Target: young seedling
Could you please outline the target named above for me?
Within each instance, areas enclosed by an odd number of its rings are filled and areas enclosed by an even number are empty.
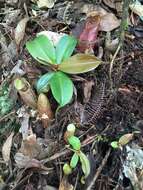
[[[46,128],[48,127],[50,122],[53,118],[53,114],[50,103],[46,95],[42,93],[40,93],[38,98],[37,105],[38,112],[41,120],[43,124],[43,127]]]
[[[121,147],[127,144],[133,139],[133,135],[135,134],[132,133],[128,133],[130,134],[126,134],[120,137],[118,141],[113,141],[112,140],[111,145],[114,149],[118,148],[122,148]]]
[[[55,48],[54,44],[53,46],[52,40],[51,42],[46,35],[42,34],[38,36],[33,40],[26,43],[26,47],[29,52],[36,60],[42,64],[43,64],[48,67],[51,71],[47,73],[40,77],[37,83],[37,89],[38,93],[45,92],[47,92],[50,88],[54,97],[59,104],[59,107],[62,107],[71,101],[73,93],[73,83],[69,76],[64,73],[71,74],[75,74],[84,73],[94,69],[100,65],[101,61],[99,59],[92,55],[82,54],[76,54],[72,56],[71,56],[76,46],[77,42],[77,40],[73,37],[68,35],[64,35],[59,41]]]
[[[65,175],[67,175],[71,174],[73,169],[76,168],[77,165],[79,161],[80,161],[83,173],[84,173],[84,175],[81,179],[81,182],[84,183],[84,179],[87,178],[87,177],[90,173],[90,163],[87,157],[81,150],[81,143],[79,138],[75,136],[74,137],[75,130],[75,126],[73,124],[69,124],[67,128],[67,129],[66,133],[67,131],[69,134],[69,130],[71,135],[67,136],[66,135],[68,143],[71,147],[71,149],[74,153],[70,161],[70,163],[68,163],[64,164],[63,169]],[[73,129],[73,131],[71,130]],[[72,131],[72,134],[71,132]]]

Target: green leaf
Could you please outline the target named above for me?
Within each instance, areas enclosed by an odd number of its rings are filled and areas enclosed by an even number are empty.
[[[38,93],[45,92],[47,92],[49,87],[49,82],[55,73],[56,72],[49,72],[51,73],[47,73],[41,76],[37,82],[37,89]]]
[[[79,155],[78,157],[77,153],[74,153],[72,157],[70,162],[70,166],[71,168],[75,168],[77,166],[79,159]]]
[[[90,163],[86,155],[81,151],[80,150],[79,158],[80,156],[80,161],[82,166],[82,170],[85,176],[84,175],[85,179],[90,173]]]
[[[63,71],[63,72],[71,74],[75,74],[84,73],[92,70],[99,66],[99,65],[101,62],[101,60],[92,55],[82,54],[77,54],[69,58],[63,62],[59,65],[59,70]]]
[[[68,35],[64,35],[60,40],[56,47],[56,58],[57,64],[59,64],[63,61],[67,59],[69,57],[70,57],[73,52],[74,49],[77,43],[77,40],[73,37]]]
[[[38,36],[33,40],[26,43],[26,47],[29,52],[32,56],[34,58],[38,61],[42,63],[43,64],[47,64],[44,62],[47,62],[53,64],[56,62],[55,48],[54,47],[50,40],[44,35],[40,35]]]
[[[69,138],[68,139],[69,144],[73,147],[74,150],[80,150],[81,146],[81,144],[79,138],[75,136],[72,136]]]
[[[65,163],[63,167],[64,174],[67,175],[71,174],[72,173],[72,169],[68,163]]]
[[[52,92],[53,95],[56,100],[60,105],[60,107],[62,107],[66,105],[68,103],[69,103],[72,97],[73,93],[73,84],[71,80],[68,76],[63,73],[59,71],[57,72],[56,72],[52,78],[52,80],[50,80],[50,85]]]
[[[115,141],[111,142],[111,144],[112,148],[117,149],[115,148],[119,148],[119,144],[118,141]]]

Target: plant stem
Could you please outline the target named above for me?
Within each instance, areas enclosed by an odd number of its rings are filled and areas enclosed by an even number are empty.
[[[110,63],[109,74],[110,81],[111,91],[113,88],[112,73],[114,63],[117,56],[120,51],[121,47],[123,47],[125,36],[125,32],[128,26],[128,14],[129,6],[132,1],[133,0],[124,0],[123,3],[123,5],[122,10],[123,10],[121,22],[120,26],[119,35],[119,43],[117,48]]]
[[[128,26],[128,14],[129,6],[132,1],[133,0],[124,0],[123,2],[123,6],[122,11],[123,9],[121,24],[120,23],[120,28],[119,35],[120,33],[119,42],[120,46],[122,46],[124,42],[125,34],[125,32]]]

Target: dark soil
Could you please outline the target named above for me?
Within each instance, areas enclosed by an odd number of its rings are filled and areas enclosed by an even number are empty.
[[[47,171],[39,167],[32,167],[19,169],[16,164],[14,156],[18,151],[21,146],[22,140],[22,135],[18,132],[21,125],[21,118],[18,117],[18,110],[25,105],[15,91],[12,85],[16,74],[11,74],[11,71],[18,61],[22,61],[21,69],[25,72],[24,76],[30,83],[33,88],[34,81],[48,70],[34,61],[25,48],[25,42],[34,37],[39,31],[48,30],[55,32],[64,32],[69,34],[75,28],[76,24],[85,19],[85,14],[79,12],[79,1],[74,1],[74,6],[70,5],[68,1],[57,1],[52,9],[42,9],[36,10],[37,6],[33,3],[29,1],[3,1],[0,1],[1,14],[0,15],[0,42],[1,46],[0,59],[1,66],[0,73],[0,79],[1,87],[6,85],[5,89],[10,89],[9,98],[13,101],[14,106],[0,118],[0,144],[1,148],[12,131],[16,131],[12,143],[10,160],[7,165],[3,160],[1,151],[1,156],[0,163],[1,167],[0,172],[0,189],[13,190],[47,190],[51,188],[46,185],[52,186],[58,189],[63,175],[62,168],[63,164],[71,159],[72,152],[65,148],[64,135],[66,128],[69,123],[75,123],[77,127],[76,136],[79,136],[83,146],[82,150],[89,158],[91,165],[91,172],[84,185],[81,184],[80,180],[82,173],[80,163],[68,178],[69,183],[76,187],[77,190],[86,189],[89,185],[98,171],[106,154],[110,151],[109,156],[103,166],[95,183],[92,189],[103,190],[126,190],[133,189],[130,179],[125,177],[123,170],[123,163],[126,158],[126,149],[124,145],[121,149],[115,149],[110,146],[111,142],[119,139],[122,135],[139,131],[139,133],[135,133],[133,138],[129,143],[134,143],[142,147],[143,143],[142,135],[143,129],[143,54],[142,31],[137,28],[143,29],[142,21],[134,14],[134,27],[128,27],[125,38],[124,44],[120,52],[116,57],[112,72],[113,87],[111,90],[111,81],[109,76],[110,58],[114,53],[106,51],[105,44],[106,32],[99,32],[98,38],[99,43],[95,49],[95,55],[97,56],[99,52],[99,47],[103,47],[103,52],[102,59],[105,63],[93,71],[73,77],[76,92],[71,103],[60,110],[57,115],[48,128],[44,129],[41,122],[34,117],[30,117],[29,124],[37,138],[43,139],[43,146],[45,154],[40,158],[34,158],[41,161],[48,170]],[[25,30],[25,35],[18,48],[13,45],[12,49],[8,47],[14,40],[14,31],[18,23],[25,15],[25,10],[30,17]],[[91,91],[91,98],[87,101],[85,100],[84,91],[84,86],[87,81],[93,81],[94,85]],[[101,1],[85,1],[85,3],[97,4],[110,12],[114,13],[119,18],[117,11],[109,7]],[[48,95],[53,111],[57,109],[57,104],[53,98],[50,91]],[[11,10],[15,11],[20,10],[19,14],[11,20],[6,18]],[[7,62],[4,56],[8,56],[4,50],[3,45],[6,45],[11,55]],[[119,29],[115,29],[111,33],[112,38],[117,37],[117,33],[119,33]],[[32,17],[32,9],[37,11],[37,16]],[[93,112],[90,114],[89,108],[93,107]],[[27,113],[31,113],[29,108],[26,107]],[[84,113],[84,118],[82,118],[82,113]],[[130,38],[133,34],[133,39]]]

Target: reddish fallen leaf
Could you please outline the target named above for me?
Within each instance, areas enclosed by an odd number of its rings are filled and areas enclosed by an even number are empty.
[[[92,49],[93,49],[97,40],[97,37],[100,25],[100,16],[97,16],[93,17],[88,17],[85,23],[84,28],[79,37],[78,51],[79,50],[81,52],[85,52],[85,50]]]
[[[115,15],[109,12],[108,12],[104,9],[99,6],[95,6],[97,5],[93,6],[84,6],[82,10],[82,13],[85,13],[87,16],[87,18],[91,17],[95,17],[99,16],[100,18],[100,26],[99,30],[101,31],[105,31],[106,32],[111,31],[119,27],[120,25],[120,20],[118,19],[117,18]]]

